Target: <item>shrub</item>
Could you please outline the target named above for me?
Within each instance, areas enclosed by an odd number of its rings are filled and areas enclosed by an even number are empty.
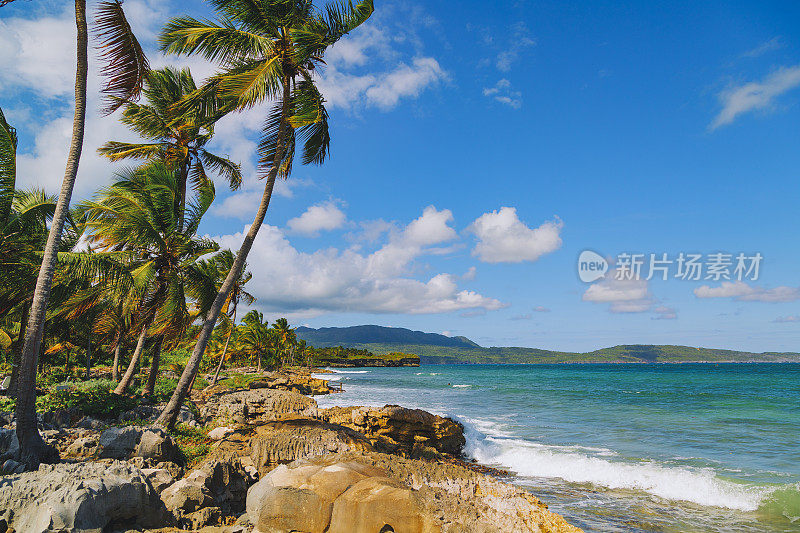
[[[50,411],[59,409],[76,408],[80,409],[84,414],[100,418],[114,418],[123,412],[131,409],[139,403],[133,398],[114,394],[110,391],[116,384],[111,380],[91,380],[74,384],[69,389],[61,390],[51,390],[45,395],[37,398],[37,409],[41,411]]]
[[[205,458],[211,450],[212,439],[207,436],[208,428],[197,428],[185,425],[177,425],[170,433],[177,444],[180,450],[187,468],[194,466]]]

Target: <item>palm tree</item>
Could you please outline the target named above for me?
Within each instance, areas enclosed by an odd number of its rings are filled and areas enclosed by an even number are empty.
[[[195,374],[229,293],[239,277],[255,238],[265,218],[277,176],[289,179],[297,145],[302,144],[302,164],[322,164],[329,152],[330,138],[324,100],[313,80],[313,71],[324,64],[323,57],[327,49],[370,17],[374,9],[372,0],[362,0],[357,4],[331,4],[321,11],[314,7],[313,0],[209,0],[222,20],[217,23],[185,17],[170,20],[161,36],[162,51],[179,54],[200,54],[209,60],[222,62],[224,69],[184,100],[183,107],[201,109],[205,114],[216,115],[235,110],[243,110],[268,101],[275,102],[267,120],[259,148],[261,175],[267,179],[259,207],[232,266],[214,301],[185,369],[169,402],[156,423],[172,429]]]
[[[264,319],[263,314],[253,309],[243,317],[243,323],[239,340],[242,349],[246,352],[256,357],[257,363],[257,371],[261,372],[262,361],[265,356],[269,354],[273,346],[273,332],[268,326],[268,322]]]
[[[273,323],[272,328],[273,328],[278,352],[282,354],[281,359],[284,365],[288,362],[291,363],[290,351],[296,342],[296,337],[293,329],[290,327],[286,318],[280,318]]]
[[[187,296],[203,299],[200,293],[214,293],[214,282],[202,270],[199,264],[200,258],[217,250],[216,242],[195,235],[201,219],[214,199],[213,187],[209,182],[199,190],[196,201],[191,202],[184,216],[178,216],[174,209],[174,201],[179,192],[179,173],[163,163],[151,163],[140,168],[123,173],[113,185],[100,191],[93,200],[83,206],[90,243],[102,252],[116,253],[126,258],[131,272],[132,284],[130,296],[136,303],[135,323],[138,334],[137,344],[127,370],[114,392],[122,395],[130,385],[148,337],[156,337],[150,377],[143,393],[152,394],[155,383],[161,346],[165,338],[169,341],[180,338],[196,315],[191,314],[187,302]]]
[[[179,110],[176,104],[189,94],[195,92],[197,88],[189,69],[178,70],[168,67],[148,72],[143,93],[146,103],[124,102],[121,122],[150,142],[142,143],[132,143],[109,141],[97,151],[113,161],[128,159],[138,159],[148,161],[163,160],[179,169],[179,193],[176,197],[175,210],[181,212],[185,209],[187,183],[190,179],[195,188],[208,181],[206,167],[225,177],[233,190],[241,186],[242,178],[240,167],[226,158],[214,155],[204,148],[213,136],[213,123],[216,118],[194,110]]]
[[[221,314],[228,323],[228,333],[211,385],[216,385],[227,352],[232,335],[236,328],[236,314],[240,300],[244,299],[247,305],[253,304],[256,299],[253,295],[244,290],[244,286],[252,279],[252,273],[248,272],[243,269],[242,273],[229,293]],[[219,275],[219,280],[222,281],[232,267],[234,260],[234,254],[229,250],[223,250],[214,257],[213,262],[213,267]]]
[[[53,447],[47,446],[38,431],[35,409],[35,387],[39,353],[43,336],[45,320],[61,236],[68,213],[82,149],[85,125],[88,65],[88,29],[86,17],[86,0],[74,0],[77,32],[77,56],[75,90],[75,107],[71,142],[62,185],[40,267],[28,319],[18,378],[18,395],[16,409],[16,433],[20,449],[20,460],[29,469],[36,469],[41,462],[53,462],[58,460],[58,452]],[[124,15],[121,0],[101,2],[98,11],[97,26],[106,65],[104,72],[108,79],[103,92],[119,101],[136,97],[147,69],[147,61]],[[112,103],[107,110],[111,113],[117,104]],[[0,0],[0,6],[8,4],[11,0]]]

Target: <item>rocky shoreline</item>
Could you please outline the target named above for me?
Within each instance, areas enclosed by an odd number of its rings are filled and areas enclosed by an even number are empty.
[[[26,473],[15,459],[17,446],[12,417],[0,414],[0,466],[0,533],[178,531],[201,531],[205,533],[262,533],[293,532],[321,533],[580,532],[532,495],[461,459],[464,431],[458,422],[422,411],[395,406],[320,409],[311,395],[334,392],[327,382],[305,373],[261,374],[237,389],[215,386],[196,394],[180,417],[187,428],[195,428],[198,444],[207,452],[189,460],[173,435],[148,425],[158,415],[159,406],[141,406],[112,420],[95,420],[76,413],[48,413],[41,417],[43,438],[59,448],[64,462]]]

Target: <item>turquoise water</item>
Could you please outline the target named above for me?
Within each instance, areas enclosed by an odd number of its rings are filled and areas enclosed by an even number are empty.
[[[346,392],[317,399],[321,406],[400,404],[454,417],[466,424],[467,454],[481,463],[504,468],[515,474],[511,481],[531,491],[574,524],[592,532],[800,532],[800,364],[662,364],[656,365],[528,365],[423,366],[419,368],[334,370]]]

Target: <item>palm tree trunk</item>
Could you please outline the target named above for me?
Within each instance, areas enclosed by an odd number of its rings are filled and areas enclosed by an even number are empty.
[[[151,396],[153,395],[158,373],[161,350],[163,342],[163,337],[159,336],[153,348],[152,360],[147,382],[142,394],[144,396]]]
[[[136,371],[137,365],[143,351],[147,330],[147,325],[145,325],[138,339],[136,347],[126,371],[122,378],[113,392],[116,394],[121,395],[126,392],[131,382]]]
[[[88,63],[88,35],[85,0],[75,0],[75,12],[77,31],[77,59],[75,89],[75,108],[71,144],[61,190],[52,221],[35,289],[22,355],[18,381],[18,396],[16,409],[17,437],[20,447],[20,458],[29,470],[37,469],[40,463],[58,462],[59,458],[58,451],[44,442],[38,431],[35,409],[36,389],[36,369],[43,336],[44,324],[57,257],[59,242],[68,211],[81,155],[85,124]]]
[[[233,264],[214,301],[203,325],[197,342],[171,398],[155,424],[173,430],[182,404],[190,391],[189,387],[193,382],[223,306],[232,288],[240,276],[247,257],[260,228],[264,221],[270,202],[280,164],[285,156],[290,100],[290,79],[283,79],[283,105],[277,145],[274,159],[268,175],[260,204],[252,225],[251,225],[235,258]]]
[[[118,341],[117,345],[114,351],[114,356],[112,372],[112,378],[115,382],[119,380],[119,370],[120,358],[122,350],[122,342]]]
[[[89,333],[88,344],[87,342],[86,363],[86,380],[91,379],[91,368],[92,354],[91,333]]]
[[[234,311],[233,315],[231,328],[227,337],[225,345],[221,356],[220,361],[216,369],[211,385],[212,386],[216,384],[222,367],[232,334],[235,328],[236,312],[236,307],[234,307]]]
[[[21,363],[22,349],[24,342],[30,307],[27,301],[22,304],[23,305],[20,322],[20,330],[17,342],[14,351],[12,363],[12,367],[11,382],[9,388],[9,395],[13,397],[17,397],[17,387],[16,387],[19,374],[19,367]]]

